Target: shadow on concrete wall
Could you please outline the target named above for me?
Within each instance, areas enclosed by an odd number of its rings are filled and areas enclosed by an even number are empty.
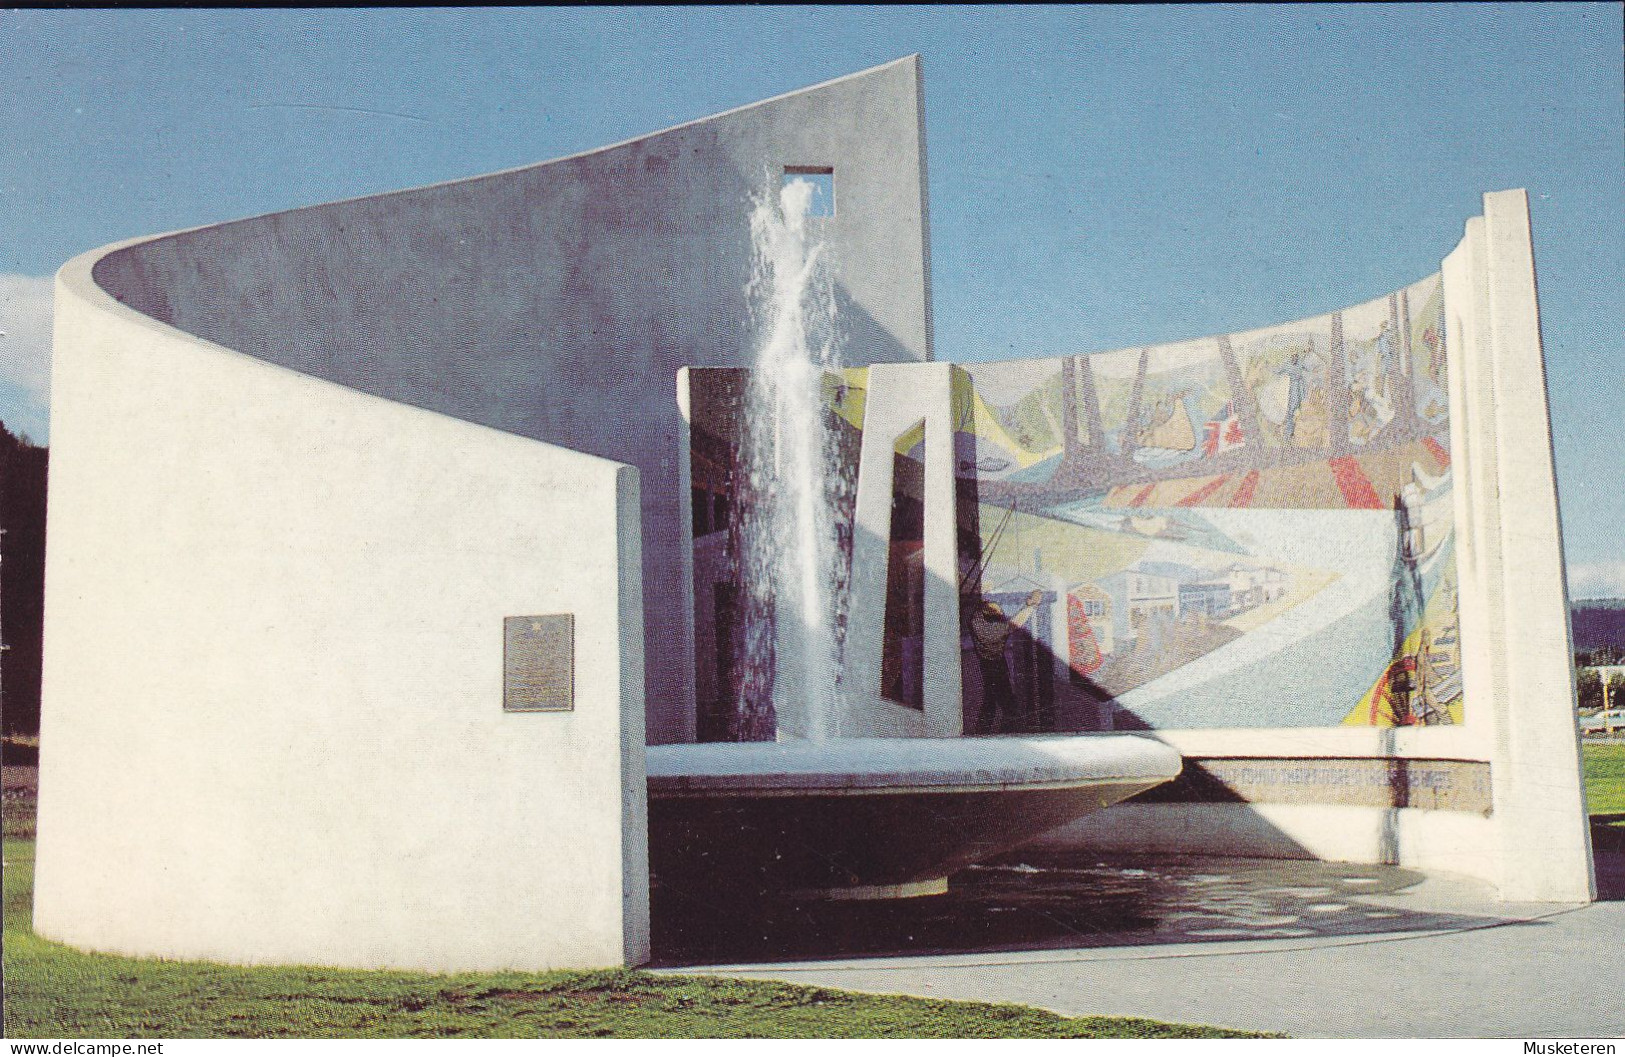
[[[887,137],[854,136],[844,119],[823,126],[816,94],[791,97],[748,115],[725,115],[594,152],[490,176],[318,206],[179,233],[113,251],[95,265],[96,283],[119,301],[171,326],[254,357],[369,394],[635,466],[641,474],[646,681],[651,741],[691,737],[676,465],[681,424],[673,387],[680,367],[742,365],[750,355],[751,207],[753,195],[773,189],[774,169],[800,152],[851,154],[854,171],[885,171],[871,154]],[[870,245],[906,245],[911,222],[906,208],[841,235],[859,246],[846,266],[877,302],[895,296],[899,320],[914,312],[923,291],[880,281],[904,263]],[[843,289],[838,292],[851,358],[858,363],[919,357]],[[903,87],[884,116],[912,121],[917,85],[893,70],[872,82],[877,93]],[[830,93],[862,92],[870,82],[843,79]]]
[[[968,625],[962,625],[962,669],[965,673],[964,716],[967,734],[974,736],[982,722],[987,736],[1056,732],[1136,731],[1155,736],[1155,732],[1124,711],[1116,714],[1129,720],[1116,726],[1067,726],[1057,721],[1057,711],[1045,707],[1045,674],[1052,676],[1051,689],[1067,677],[1065,668],[1045,642],[1043,629],[1013,628],[998,661],[978,657]],[[1302,861],[1316,858],[1310,849],[1249,806],[1250,800],[1198,760],[1186,759],[1182,774],[1175,780],[1131,799],[1130,804],[1221,806],[1229,809],[1221,823],[1234,846],[1220,851]],[[719,606],[697,613],[698,642],[697,665],[715,665],[716,672],[702,673],[701,684],[722,688],[724,699],[702,703],[702,728],[711,740],[755,740],[773,737],[772,727],[757,731],[728,710],[741,700],[743,687],[729,666],[728,651],[717,646],[728,641],[741,642],[736,613]],[[1006,702],[988,711],[981,687],[989,669],[1004,664]],[[741,589],[736,581],[710,583],[706,578],[715,574],[697,562],[697,590],[736,598]],[[1409,778],[1404,767],[1390,768],[1389,781],[1408,787]],[[929,591],[944,593],[949,586],[939,578],[926,574]],[[967,623],[971,607],[981,600],[975,593],[961,593]],[[760,698],[770,699],[773,687],[753,686]],[[1389,861],[1398,862],[1397,840],[1385,855]],[[704,628],[706,615],[718,623],[714,629]],[[779,619],[795,620],[795,615],[786,610]]]

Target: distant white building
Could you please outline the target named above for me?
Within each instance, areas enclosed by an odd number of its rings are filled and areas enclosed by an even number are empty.
[[[1132,644],[1151,621],[1159,618],[1171,622],[1178,619],[1180,580],[1166,570],[1152,571],[1148,563],[1115,573],[1096,582],[1109,597],[1114,641],[1120,646]]]
[[[1224,573],[1231,591],[1233,607],[1238,610],[1249,609],[1284,598],[1290,588],[1290,575],[1275,568],[1247,566],[1237,563],[1230,566]]]

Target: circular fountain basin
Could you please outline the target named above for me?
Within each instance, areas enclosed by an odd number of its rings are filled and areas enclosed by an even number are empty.
[[[665,890],[706,897],[739,896],[845,899],[901,898],[946,892],[948,873],[1018,846],[1057,826],[1174,778],[1182,766],[1177,750],[1146,737],[1122,733],[1037,737],[839,740],[665,745],[647,749],[650,862],[656,884]]]

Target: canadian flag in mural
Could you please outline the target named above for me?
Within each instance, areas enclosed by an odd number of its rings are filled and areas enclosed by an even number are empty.
[[[1242,430],[1232,401],[1226,404],[1215,418],[1204,424],[1203,451],[1205,456],[1211,457],[1221,452],[1241,445],[1244,439]]]

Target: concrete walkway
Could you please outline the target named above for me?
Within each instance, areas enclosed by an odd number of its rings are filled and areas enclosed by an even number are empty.
[[[1501,903],[1490,888],[1467,880],[1404,873],[1404,885],[1371,885],[1372,895],[1316,896],[1323,889],[1293,889],[1292,863],[1266,888],[1271,872],[1254,864],[1246,882],[1256,896],[1304,891],[1300,917],[1311,918],[1319,907],[1336,918],[1357,909],[1373,930],[1360,933],[1305,930],[1310,934],[1281,939],[1283,914],[1260,913],[1256,898],[1238,928],[1167,932],[1113,944],[1041,950],[686,967],[663,971],[766,978],[870,992],[1028,1004],[1070,1015],[1109,1014],[1328,1038],[1524,1037],[1625,1037],[1625,1008],[1618,982],[1621,949],[1625,949],[1625,902],[1606,901],[1586,906]],[[1625,864],[1615,856],[1599,856],[1599,876],[1606,894],[1618,894]],[[1264,939],[1220,939],[1245,933],[1248,922]]]

